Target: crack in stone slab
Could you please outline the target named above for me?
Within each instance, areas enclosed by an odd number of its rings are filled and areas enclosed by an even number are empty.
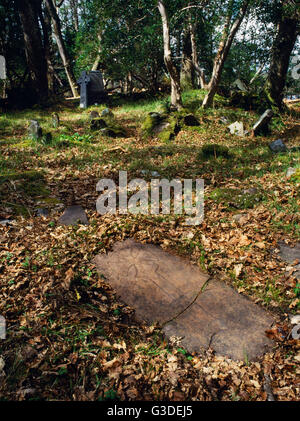
[[[162,324],[162,328],[166,325],[174,320],[175,320],[190,308],[194,305],[200,295],[201,294],[202,294],[212,279],[212,277],[210,277],[204,284],[201,288],[200,290],[190,304],[184,309],[176,315],[171,319]]]

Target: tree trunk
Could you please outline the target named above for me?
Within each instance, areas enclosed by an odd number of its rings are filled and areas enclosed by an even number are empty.
[[[165,6],[164,1],[158,0],[158,8],[161,15],[163,30],[164,54],[164,58],[165,64],[171,80],[171,109],[182,109],[182,102],[180,82],[180,75],[172,59],[172,56],[170,44],[170,35],[169,22],[167,12]]]
[[[194,69],[192,57],[192,51],[191,38],[190,29],[186,28],[184,31],[183,36],[182,59],[181,72],[180,76],[181,84],[182,89],[194,89]]]
[[[78,97],[78,90],[77,85],[72,69],[71,63],[69,58],[67,52],[64,41],[62,36],[60,20],[58,15],[54,3],[53,5],[53,0],[45,0],[46,5],[50,15],[53,27],[54,34],[58,48],[63,64],[67,77],[72,93],[74,97]]]
[[[47,9],[42,9],[41,5],[40,3],[39,12],[39,18],[41,23],[43,34],[44,45],[45,57],[47,65],[47,77],[49,94],[54,92],[54,81],[55,75],[54,77],[55,71],[52,62],[51,58],[52,54],[51,29],[51,24],[50,17],[48,13]]]
[[[47,99],[48,95],[47,70],[47,66],[45,58],[45,52],[42,43],[42,38],[39,25],[38,16],[38,10],[40,6],[40,0],[29,0],[25,2],[22,0],[18,0],[16,2],[24,36],[25,49],[26,57],[31,79],[33,88],[41,102]]]
[[[198,58],[197,47],[196,40],[195,25],[191,24],[190,25],[190,36],[191,40],[192,56],[192,62],[194,69],[195,76],[193,76],[199,80],[196,84],[194,80],[194,84],[201,87],[201,89],[207,89],[207,86],[204,71],[199,67]]]
[[[202,106],[203,108],[207,108],[211,106],[221,78],[223,68],[232,44],[235,36],[244,18],[248,8],[250,1],[246,0],[243,3],[236,19],[230,29],[231,12],[227,17],[224,29],[222,38],[220,42],[219,48],[215,58],[214,63],[212,74],[208,87],[209,91],[205,97]]]
[[[79,24],[78,7],[78,0],[70,0],[70,4],[72,11],[72,17],[75,31],[78,32],[79,28]]]
[[[284,110],[284,105],[283,101],[284,95],[284,90],[289,64],[289,60],[299,33],[299,20],[292,18],[285,18],[283,16],[277,27],[277,33],[274,40],[272,48],[272,55],[269,73],[268,76],[265,87],[265,92],[272,106],[277,107],[280,111]]]

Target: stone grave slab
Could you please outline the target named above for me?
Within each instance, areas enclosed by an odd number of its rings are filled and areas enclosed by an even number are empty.
[[[99,255],[93,260],[100,274],[104,276],[124,302],[136,309],[136,316],[138,320],[150,323],[158,322],[164,324],[186,308],[195,298],[209,277],[196,267],[191,265],[183,259],[165,252],[159,247],[152,245],[146,245],[138,243],[131,239],[116,243],[112,252]]]
[[[231,288],[216,280],[212,280],[196,266],[191,264],[184,259],[163,251],[160,247],[149,244],[140,244],[131,239],[115,244],[112,253],[98,255],[94,260],[97,270],[116,291],[123,301],[135,309],[137,319],[149,323],[159,322],[168,338],[172,336],[181,337],[183,346],[190,352],[199,351],[210,346],[219,354],[238,360],[255,359],[267,350],[272,348],[273,342],[265,336],[265,331],[271,327],[273,319],[268,313],[248,299],[240,295]]]
[[[272,348],[273,342],[265,336],[265,331],[271,328],[273,318],[264,310],[247,298],[239,294],[231,288],[217,280],[211,280],[191,307],[177,318],[164,326],[163,330],[167,337],[176,336],[182,337],[182,345],[190,352],[197,351],[201,351],[201,349],[211,347],[218,354],[223,355],[235,360],[254,360],[261,355]]]
[[[64,225],[70,225],[83,224],[87,225],[88,224],[88,220],[85,212],[83,208],[79,205],[74,205],[67,207],[64,212],[59,219],[59,224]]]

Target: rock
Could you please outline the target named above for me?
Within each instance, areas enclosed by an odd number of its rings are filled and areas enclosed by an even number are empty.
[[[93,111],[90,112],[89,117],[90,120],[99,119],[100,117],[100,116],[98,112],[93,110]]]
[[[0,223],[0,225],[5,226],[12,225],[15,221],[16,220],[12,220],[4,219],[6,220],[1,220]]]
[[[221,156],[224,157],[228,157],[229,155],[229,149],[228,147],[216,144],[207,144],[202,147],[202,155],[206,157],[210,157],[211,156],[216,157],[216,158]]]
[[[192,126],[190,127],[196,126],[200,126],[200,122],[198,120],[194,115],[190,114],[188,115],[186,115],[183,119],[184,124],[187,126]]]
[[[37,208],[36,211],[36,216],[40,217],[40,216],[44,217],[48,217],[49,215],[49,210],[46,208]]]
[[[57,113],[53,113],[52,116],[52,126],[55,128],[59,127],[60,123],[60,119],[58,114]]]
[[[288,169],[286,175],[289,179],[293,174],[297,173],[296,172],[296,169],[291,167],[289,168]]]
[[[132,238],[115,244],[112,252],[98,255],[94,260],[97,270],[116,291],[123,301],[135,309],[136,318],[141,322],[145,321],[151,325],[157,322],[163,326],[163,331],[167,337],[182,337],[182,346],[190,352],[199,352],[210,347],[219,355],[223,355],[236,360],[254,360],[273,347],[273,342],[265,336],[265,331],[270,328],[274,320],[268,313],[253,302],[239,294],[221,282],[211,279],[196,266],[191,264],[186,260],[164,251],[156,245],[136,243]]]
[[[283,242],[279,242],[278,244],[280,249],[279,253],[279,257],[286,262],[291,265],[298,261],[298,264],[292,268],[296,270],[293,274],[297,279],[300,279],[300,243],[297,243],[295,247],[291,247],[286,244]]]
[[[275,153],[282,153],[287,152],[287,148],[283,141],[282,142],[281,138],[270,143],[269,146],[270,150]]]
[[[107,124],[104,119],[98,118],[96,119],[92,119],[90,123],[90,129],[93,130],[99,130],[107,127]]]
[[[243,214],[237,214],[233,216],[233,220],[237,223],[241,223],[241,222],[245,215]]]
[[[43,132],[42,134],[42,129],[40,126],[39,122],[36,120],[31,120],[28,130],[29,139],[30,138],[33,140],[38,140],[42,138]]]
[[[243,122],[235,121],[237,122],[232,123],[228,128],[230,131],[230,133],[238,136],[243,137],[245,134]]]
[[[253,195],[255,195],[260,192],[258,190],[257,188],[248,188],[250,189],[245,189],[241,192],[244,194]]]
[[[255,136],[261,134],[266,135],[269,131],[269,124],[274,114],[275,113],[271,110],[273,109],[267,109],[261,116],[257,122],[255,124],[252,129],[253,133]]]
[[[83,208],[79,205],[73,205],[67,208],[66,208],[63,214],[59,219],[59,224],[64,225],[77,225],[78,223],[87,225],[89,223],[85,212]]]
[[[121,137],[125,136],[126,135],[125,131],[122,128],[118,127],[107,127],[100,130],[100,131],[102,135],[114,138]]]
[[[162,122],[158,124],[158,125],[153,128],[153,134],[157,135],[161,133],[164,130],[170,127],[170,123],[167,121],[162,121]]]
[[[105,108],[101,113],[101,117],[104,118],[108,117],[113,118],[114,118],[114,114],[112,112],[109,108]]]
[[[179,132],[180,128],[177,117],[174,115],[165,115],[155,112],[150,112],[147,116],[142,125],[142,133],[143,137],[153,136],[157,136],[162,142],[167,142],[174,138]]]
[[[225,124],[225,125],[229,123],[229,121],[226,117],[222,116],[221,116],[219,120],[219,123],[224,124]]]
[[[157,171],[141,170],[141,174],[144,175],[151,175],[153,177],[160,177],[160,175]]]

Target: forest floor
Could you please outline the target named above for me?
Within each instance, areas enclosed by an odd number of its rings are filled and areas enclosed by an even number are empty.
[[[111,107],[118,121],[127,131],[127,137],[111,139],[90,131],[88,118],[91,110],[102,110],[104,106],[81,110],[72,103],[65,103],[50,110],[34,109],[0,115],[0,219],[13,219],[12,225],[0,226],[0,314],[6,318],[8,338],[0,341],[0,400],[238,400],[251,401],[274,400],[298,400],[300,395],[299,341],[291,339],[290,315],[299,313],[299,285],[290,266],[279,260],[273,252],[280,240],[294,246],[300,239],[299,179],[286,177],[288,167],[300,167],[300,150],[275,155],[268,149],[268,143],[281,137],[289,147],[300,145],[300,122],[290,114],[273,120],[271,136],[265,137],[237,137],[229,133],[219,117],[225,117],[231,122],[242,120],[249,129],[259,115],[225,106],[195,113],[202,123],[199,127],[183,128],[171,143],[161,143],[156,139],[142,139],[140,126],[148,112],[157,110],[162,101],[144,101],[115,102]],[[212,349],[191,355],[180,346],[180,341],[167,342],[158,326],[146,326],[136,322],[133,309],[118,300],[114,291],[100,278],[91,262],[96,255],[111,249],[115,242],[129,237],[157,245],[186,257],[211,275],[226,283],[275,315],[277,323],[268,334],[276,343],[274,350],[255,362],[235,361],[215,355]],[[203,178],[205,182],[205,219],[199,227],[186,226],[181,215],[154,216],[134,215],[98,215],[94,207],[97,199],[96,184],[102,178],[118,179],[118,170],[128,170],[128,179],[141,177],[150,181],[152,171],[156,171],[164,178]],[[86,209],[90,222],[88,226],[60,226],[57,221],[65,206],[75,201]],[[44,132],[52,132],[53,142],[48,145],[28,140],[27,128],[32,118],[39,120]],[[205,159],[200,152],[202,146],[212,142],[230,147],[230,156]],[[255,187],[260,195],[253,202],[241,205],[235,202],[236,192]],[[185,93],[185,105],[194,111],[197,105],[196,92]],[[42,205],[52,210],[48,218],[34,216],[36,209]],[[61,121],[59,128],[53,128],[51,114],[58,111]],[[239,221],[234,217],[242,213]]]

